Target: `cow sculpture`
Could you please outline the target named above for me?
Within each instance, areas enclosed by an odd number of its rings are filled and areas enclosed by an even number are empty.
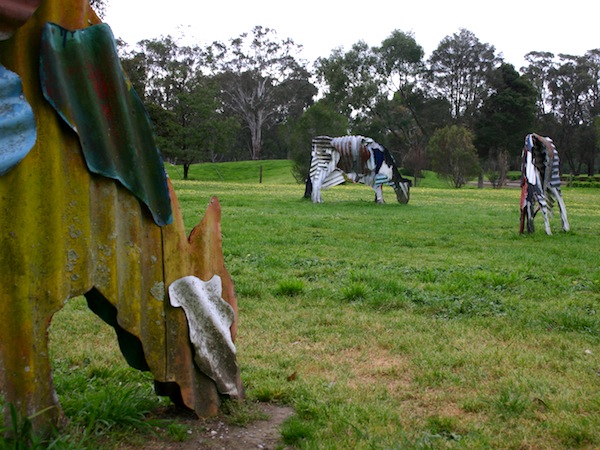
[[[21,417],[29,417],[36,432],[48,431],[60,424],[62,415],[53,384],[48,347],[48,330],[53,316],[72,297],[84,295],[91,310],[114,327],[122,353],[131,367],[152,372],[157,392],[203,416],[217,413],[221,397],[242,398],[244,394],[233,343],[237,325],[237,302],[232,281],[224,265],[221,242],[219,201],[212,197],[202,221],[187,236],[175,193],[163,166],[145,110],[121,68],[110,28],[98,20],[87,0],[0,0],[0,239],[0,399],[4,408],[4,429],[10,430],[10,404]]]
[[[522,171],[521,188],[522,186],[520,205],[521,212],[520,221],[520,235],[526,229],[529,234],[534,231],[534,219],[537,212],[541,210],[544,220],[546,233],[551,236],[550,218],[554,201],[558,202],[563,230],[569,232],[569,226],[566,209],[561,194],[558,153],[553,143],[552,139],[533,133],[526,136],[522,156]]]
[[[375,192],[375,202],[384,204],[382,187],[385,183],[392,186],[395,191],[398,202],[405,204],[409,201],[411,181],[402,177],[391,153],[385,148],[370,138],[359,136],[347,136],[332,138],[325,135],[313,138],[309,175],[306,182],[305,198],[310,197],[314,203],[322,203],[321,190],[350,181],[371,186]]]

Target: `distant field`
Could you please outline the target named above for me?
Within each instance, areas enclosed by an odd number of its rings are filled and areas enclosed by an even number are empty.
[[[339,186],[323,192],[324,204],[315,205],[302,198],[304,187],[294,182],[287,160],[193,165],[189,181],[182,181],[179,168],[168,167],[181,205],[188,231],[199,221],[212,194],[220,197],[224,255],[236,287],[240,309],[238,356],[249,400],[289,403],[298,413],[282,427],[286,445],[308,449],[503,448],[541,449],[600,448],[600,189],[566,188],[563,193],[573,231],[562,233],[558,216],[552,220],[554,236],[545,236],[540,216],[535,235],[518,236],[519,189],[449,189],[431,173],[412,191],[409,205],[395,203],[392,188],[384,189],[385,205],[375,205],[371,189],[360,185]],[[100,392],[102,386],[130,400],[142,388],[149,410],[160,404],[152,395],[148,378],[126,368],[110,333],[81,303],[70,302],[53,323],[53,354],[59,394],[71,417],[77,417],[85,401],[73,402],[82,392]],[[112,433],[106,449],[119,440],[143,442],[144,432]],[[78,346],[87,332],[94,345],[84,350]],[[263,184],[258,184],[259,164],[263,165]]]
[[[207,163],[192,165],[188,175],[189,181],[200,181],[207,182],[214,181],[218,182],[259,183],[262,165],[262,184],[293,184],[298,185],[291,172],[293,165],[291,160],[266,160],[264,161],[246,161],[223,163]],[[450,183],[437,177],[435,173],[428,171],[424,171],[424,178],[420,178],[417,183],[419,187],[448,188]],[[181,166],[166,164],[167,170],[172,180],[181,180],[183,176],[183,170]]]
[[[244,161],[229,163],[205,163],[192,165],[188,175],[188,179],[194,181],[210,181],[223,182],[258,183],[260,179],[262,165],[262,179],[263,183],[272,184],[285,184],[296,183],[291,172],[292,162],[288,160],[267,160],[265,161]],[[167,163],[167,170],[171,178],[175,180],[183,178],[183,170],[181,166],[175,166]]]

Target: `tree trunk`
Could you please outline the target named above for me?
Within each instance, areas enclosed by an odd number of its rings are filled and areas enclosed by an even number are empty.
[[[261,121],[257,121],[255,125],[250,129],[251,133],[252,157],[253,160],[259,160],[260,156],[262,141],[262,130],[260,122]]]
[[[190,165],[189,163],[184,163],[183,166],[183,178],[184,180],[188,180],[188,176]]]

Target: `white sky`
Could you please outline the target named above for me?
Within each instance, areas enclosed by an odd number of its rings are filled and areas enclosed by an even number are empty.
[[[347,50],[361,39],[371,46],[377,46],[396,29],[405,32],[413,32],[416,42],[423,47],[427,58],[444,37],[454,35],[461,27],[473,32],[481,42],[493,45],[517,70],[524,65],[523,56],[530,51],[544,51],[582,55],[588,50],[600,47],[600,36],[596,0],[543,1],[539,0],[498,0],[491,2],[476,0],[368,0],[364,1],[312,0],[289,2],[270,0],[235,0],[206,2],[201,0],[108,0],[108,8],[104,21],[110,25],[114,34],[132,45],[143,39],[157,38],[163,35],[184,36],[203,46],[216,40],[225,42],[258,25],[276,30],[278,41],[289,37],[304,47],[301,57],[313,63],[317,57],[329,57],[333,48],[341,47]]]

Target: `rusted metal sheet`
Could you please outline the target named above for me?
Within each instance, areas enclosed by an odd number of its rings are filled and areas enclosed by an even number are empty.
[[[7,172],[22,160],[31,149],[36,139],[36,126],[32,109],[23,96],[21,81],[19,76],[13,72],[0,65],[0,176]]]
[[[24,24],[36,10],[42,1],[43,0],[0,0],[0,41],[10,37],[16,29]]]
[[[109,26],[101,24],[78,30],[69,30],[49,22],[43,29],[41,52],[41,78],[44,95],[68,124],[78,133],[86,162],[92,172],[118,180],[150,208],[157,225],[169,224],[173,219],[163,163],[155,144],[153,131],[143,104],[128,82],[118,59],[114,38]]]
[[[0,332],[0,387],[6,403],[12,402],[22,416],[34,416],[33,425],[38,429],[48,429],[57,424],[60,413],[52,383],[47,345],[47,329],[53,316],[69,298],[85,294],[103,309],[121,336],[122,343],[136,343],[126,360],[150,369],[161,393],[181,397],[183,403],[201,415],[217,413],[219,399],[214,382],[196,368],[189,340],[188,323],[182,310],[169,304],[167,291],[170,283],[190,274],[208,281],[216,273],[223,279],[223,298],[238,312],[233,284],[223,264],[220,230],[220,208],[217,199],[211,200],[203,220],[188,239],[172,185],[166,181],[173,212],[173,222],[161,227],[156,224],[148,208],[117,181],[92,174],[88,169],[78,135],[66,126],[55,110],[43,97],[39,69],[39,40],[46,22],[56,23],[67,29],[79,29],[99,21],[85,0],[45,0],[36,14],[0,47],[0,63],[21,77],[24,95],[32,108],[36,120],[38,137],[32,149],[19,164],[0,178],[0,317],[4,318]],[[11,421],[5,409],[5,421]]]

